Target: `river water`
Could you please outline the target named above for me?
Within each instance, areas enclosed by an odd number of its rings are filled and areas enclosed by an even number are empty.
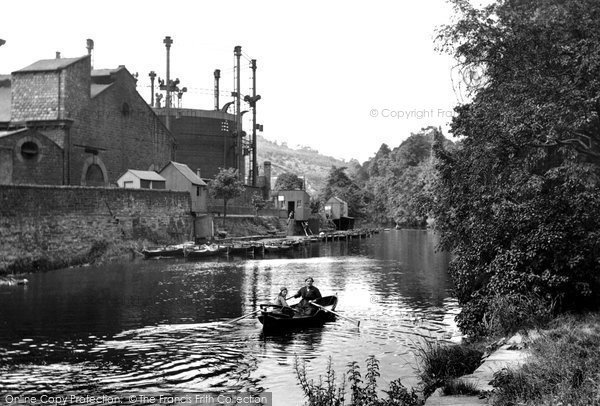
[[[436,237],[432,232],[417,230],[390,230],[366,239],[312,244],[290,254],[248,260],[238,259],[189,262],[182,260],[142,260],[128,263],[73,268],[30,275],[28,286],[0,286],[0,396],[22,396],[43,393],[53,395],[75,393],[79,395],[170,392],[194,392],[234,390],[273,392],[273,405],[302,405],[303,397],[294,372],[294,357],[306,361],[308,377],[324,374],[329,356],[339,375],[346,370],[346,364],[353,360],[359,361],[364,371],[364,359],[374,354],[381,363],[381,387],[400,376],[406,385],[415,385],[416,349],[426,340],[446,340],[459,335],[453,317],[460,311],[456,300],[449,296],[448,254],[435,251]],[[323,295],[338,294],[338,313],[361,321],[360,328],[341,318],[322,327],[265,336],[257,319],[250,318],[232,324],[227,321],[257,309],[258,304],[273,301],[282,285],[292,292],[301,287],[306,276],[312,276]]]

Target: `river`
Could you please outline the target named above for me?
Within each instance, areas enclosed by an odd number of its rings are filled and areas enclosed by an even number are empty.
[[[309,378],[324,374],[329,356],[339,376],[351,360],[359,361],[364,373],[366,357],[374,354],[381,363],[381,387],[399,377],[408,385],[416,384],[415,352],[424,340],[451,339],[459,334],[453,319],[459,310],[456,300],[449,296],[448,254],[435,251],[436,237],[432,232],[420,230],[391,230],[360,240],[314,243],[287,255],[252,259],[214,259],[210,261],[187,262],[182,259],[148,260],[98,266],[79,267],[29,275],[27,286],[0,286],[0,395],[22,396],[34,394],[101,394],[189,392],[236,390],[273,392],[273,405],[302,405],[303,397],[294,373],[294,358],[306,360]],[[292,293],[302,286],[306,276],[312,276],[323,295],[338,294],[338,310],[342,315],[361,320],[360,328],[341,318],[322,327],[276,335],[264,335],[257,319],[251,317],[232,324],[227,321],[257,309],[257,305],[273,300],[282,286],[287,286]]]

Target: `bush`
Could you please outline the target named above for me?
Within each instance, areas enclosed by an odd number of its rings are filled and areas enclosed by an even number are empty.
[[[488,310],[483,319],[487,334],[505,336],[512,335],[520,330],[543,327],[549,322],[552,316],[554,306],[536,295],[510,294],[502,296],[495,296],[491,298],[488,306]]]
[[[419,377],[424,385],[423,392],[426,397],[435,391],[436,388],[443,387],[454,379],[463,375],[472,373],[481,363],[483,352],[471,345],[443,345],[436,342],[427,342],[418,348],[419,362]]]
[[[333,370],[331,356],[329,359],[325,377],[319,376],[318,382],[307,378],[305,362],[301,362],[295,357],[294,366],[299,383],[308,401],[307,406],[345,406],[346,379],[350,386],[350,401],[349,406],[415,406],[419,404],[418,397],[414,390],[408,391],[399,379],[390,382],[390,387],[388,391],[384,391],[387,395],[387,399],[379,399],[377,392],[377,379],[380,375],[379,370],[379,363],[374,356],[369,356],[366,361],[367,371],[365,375],[365,382],[363,382],[360,367],[356,361],[349,363],[346,377],[338,385],[335,378],[335,371]]]
[[[538,405],[555,404],[588,405],[599,404],[600,382],[600,316],[597,314],[584,317],[562,317],[553,322],[550,330],[544,332],[540,338],[531,344],[531,356],[521,368],[516,370],[503,370],[496,374],[492,384],[497,387],[494,396],[494,405],[505,406],[519,404]]]

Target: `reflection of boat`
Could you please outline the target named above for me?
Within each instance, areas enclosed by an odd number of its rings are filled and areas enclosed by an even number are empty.
[[[186,258],[193,259],[209,257],[217,255],[222,252],[224,248],[215,244],[208,245],[204,244],[199,246],[187,247],[184,250],[184,254]]]
[[[263,329],[284,329],[301,327],[322,325],[326,322],[335,320],[334,314],[320,308],[316,308],[314,313],[307,315],[296,312],[292,315],[282,311],[280,307],[268,304],[261,305],[262,312],[258,319],[263,325]],[[337,296],[328,296],[315,300],[314,302],[332,311],[335,310],[337,303]],[[297,305],[291,305],[292,309],[296,309]],[[275,310],[269,311],[266,310],[272,308]]]
[[[141,251],[145,258],[162,257],[167,257],[184,256],[184,249],[192,246],[195,244],[192,242],[186,242],[186,243],[174,245],[171,245],[156,247],[145,248]]]

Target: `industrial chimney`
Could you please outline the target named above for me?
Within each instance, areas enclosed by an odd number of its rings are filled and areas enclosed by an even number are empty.
[[[88,54],[90,57],[90,64],[93,70],[92,53],[92,52],[94,48],[94,41],[91,39],[87,39],[86,42],[86,46],[88,53]]]
[[[215,110],[219,110],[219,87],[220,71],[221,70],[217,69],[214,72],[214,92]]]

